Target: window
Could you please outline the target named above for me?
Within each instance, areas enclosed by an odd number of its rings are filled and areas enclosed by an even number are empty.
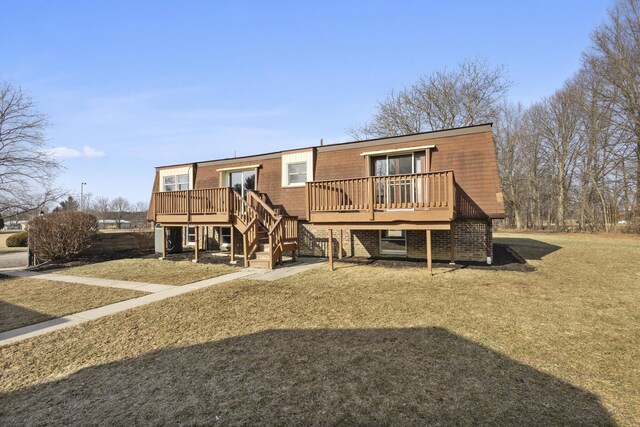
[[[380,230],[380,241],[379,250],[380,254],[385,254],[406,255],[407,251],[406,246],[406,231],[402,230]]]
[[[313,150],[307,150],[290,153],[282,153],[282,168],[281,172],[282,176],[281,181],[283,188],[287,188],[304,187],[305,183],[309,181],[313,181],[313,168],[314,154]]]
[[[195,244],[196,240],[196,228],[194,227],[186,227],[186,237],[187,235],[186,243],[190,245],[191,245]]]
[[[168,191],[189,190],[189,174],[180,174],[178,175],[172,175],[164,176],[163,181],[163,185],[164,191]]]
[[[420,180],[416,181],[410,178],[402,178],[400,179],[391,179],[378,182],[376,186],[376,200],[377,204],[408,203],[413,202],[422,198],[422,183]],[[423,155],[420,151],[411,153],[398,155],[387,155],[373,158],[373,172],[375,176],[383,176],[408,175],[422,172]]]
[[[221,227],[220,230],[220,239],[221,239],[220,243],[223,245],[230,245],[231,241],[231,228],[229,227]]]
[[[376,157],[373,158],[374,166],[373,170],[375,176],[402,175],[406,174],[421,173],[423,168],[422,165],[423,153],[418,152],[408,154]]]
[[[229,186],[231,187],[246,200],[248,191],[254,191],[256,182],[256,172],[255,168],[250,170],[240,171],[236,171],[229,173],[228,178],[229,182]]]
[[[287,173],[288,177],[287,181],[287,185],[293,186],[294,185],[300,185],[305,183],[307,179],[307,162],[298,162],[296,163],[289,163],[287,166]]]

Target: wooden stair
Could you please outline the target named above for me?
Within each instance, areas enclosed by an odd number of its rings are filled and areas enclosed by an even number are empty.
[[[245,267],[262,268],[271,269],[282,262],[282,252],[291,251],[292,257],[295,258],[298,245],[297,240],[297,217],[287,216],[282,215],[279,211],[275,210],[261,197],[255,193],[249,192],[246,200],[234,192],[233,226],[243,234],[243,245],[245,250],[244,261]]]
[[[261,241],[258,246],[258,249],[254,252],[253,257],[249,262],[250,267],[255,268],[261,268],[270,269],[270,260],[271,254],[269,250],[268,241],[268,236],[265,241]]]

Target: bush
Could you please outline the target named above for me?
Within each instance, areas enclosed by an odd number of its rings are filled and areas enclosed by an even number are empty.
[[[38,263],[52,261],[67,260],[87,249],[90,245],[98,229],[98,223],[95,216],[81,212],[68,211],[55,213],[36,218],[30,221],[28,231],[30,242],[30,246]]]
[[[18,233],[17,233],[10,236],[6,239],[6,245],[9,247],[27,247],[28,241],[27,234],[28,233],[23,231]]]
[[[140,228],[136,227],[133,231],[132,235],[136,241],[138,249],[149,249],[154,247],[155,242],[153,229],[145,228]]]

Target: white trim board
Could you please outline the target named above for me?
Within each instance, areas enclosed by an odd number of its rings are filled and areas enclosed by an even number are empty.
[[[395,153],[412,152],[425,150],[432,149],[436,147],[435,145],[429,145],[425,146],[421,146],[401,148],[375,151],[365,152],[360,153],[361,156],[368,156]]]

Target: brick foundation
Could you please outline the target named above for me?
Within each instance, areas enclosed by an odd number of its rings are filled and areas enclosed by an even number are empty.
[[[380,258],[385,257],[404,257],[414,259],[426,259],[426,230],[407,230],[407,255],[393,255],[379,254],[379,230],[343,230],[343,256],[350,256]],[[491,221],[485,220],[466,219],[454,221],[453,225],[455,241],[455,259],[459,261],[471,261],[486,262],[488,256],[492,256],[492,230]],[[309,223],[299,222],[299,254],[310,256],[327,256],[328,230],[314,229]],[[433,259],[439,261],[450,261],[450,231],[432,231],[432,247]],[[334,240],[334,255],[338,255],[338,248],[339,230],[335,229],[333,234]]]
[[[83,254],[94,255],[108,254],[122,251],[142,249],[152,249],[154,246],[154,236],[152,231],[120,231],[116,232],[100,232],[95,235],[89,248],[82,252]]]

